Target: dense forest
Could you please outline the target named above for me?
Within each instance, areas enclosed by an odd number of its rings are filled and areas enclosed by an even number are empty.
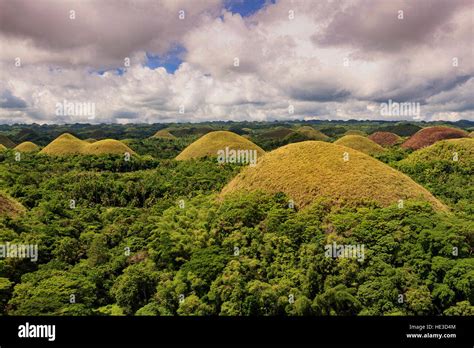
[[[304,209],[293,206],[290,198],[283,193],[250,192],[223,197],[218,193],[242,169],[240,164],[218,163],[211,157],[178,162],[173,158],[203,133],[198,126],[174,126],[183,130],[180,136],[173,140],[148,138],[163,126],[27,126],[0,126],[1,133],[18,143],[27,140],[43,146],[65,130],[84,138],[100,139],[111,136],[121,139],[137,153],[128,160],[119,155],[53,157],[34,153],[22,153],[19,160],[12,148],[0,153],[0,190],[23,205],[26,211],[20,216],[0,216],[0,243],[38,244],[38,261],[0,257],[0,313],[4,315],[372,315],[474,315],[474,225],[473,160],[461,161],[438,160],[417,162],[407,160],[414,151],[395,146],[374,157],[409,176],[427,189],[448,207],[448,211],[438,211],[425,202],[414,199],[388,206],[366,201],[338,207],[323,197]],[[308,140],[301,133],[279,138],[264,136],[269,128],[294,127],[290,124],[228,124],[204,125],[246,134],[266,151],[294,142]],[[406,138],[422,127],[371,122],[350,122],[333,125],[313,123],[313,126],[334,140],[351,128],[368,134],[378,130],[390,131]],[[325,257],[325,244],[365,245],[364,260]]]

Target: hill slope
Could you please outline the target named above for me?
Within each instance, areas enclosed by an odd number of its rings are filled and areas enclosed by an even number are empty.
[[[35,152],[39,151],[40,147],[32,142],[26,141],[16,146],[14,149],[20,152]]]
[[[346,146],[369,155],[376,154],[380,153],[385,151],[385,149],[371,140],[365,137],[358,135],[346,135],[334,142],[334,144]]]
[[[49,144],[40,152],[41,154],[54,155],[83,154],[99,155],[104,154],[124,154],[126,151],[133,155],[135,152],[122,142],[112,139],[105,139],[91,143],[79,139],[68,133],[64,133]]]
[[[25,211],[25,209],[20,203],[9,197],[5,194],[1,192],[0,193],[0,216],[6,215],[9,216],[15,216]]]
[[[301,126],[303,127],[299,127],[296,131],[306,136],[308,139],[326,141],[330,138],[321,132],[309,126]]]
[[[153,135],[152,138],[168,139],[173,140],[171,139],[176,139],[176,138],[173,134],[172,135],[168,129],[164,129],[160,130]]]
[[[376,132],[372,134],[367,138],[384,147],[386,147],[393,146],[401,141],[401,137],[394,133],[388,132]]]
[[[14,148],[16,145],[13,141],[8,138],[7,136],[0,134],[0,144],[1,144],[8,148]]]
[[[176,158],[176,160],[186,160],[196,158],[200,158],[208,156],[217,156],[217,152],[220,150],[224,150],[227,148],[235,150],[256,150],[259,157],[265,153],[261,148],[249,140],[241,136],[231,132],[225,131],[213,131],[215,132],[208,133],[197,140],[184,149]]]
[[[99,155],[104,154],[119,154],[121,155],[127,152],[134,155],[134,151],[130,149],[127,145],[120,141],[112,139],[105,139],[92,143],[91,143],[84,147],[82,153],[85,154]]]
[[[255,167],[247,167],[228,184],[222,191],[222,195],[240,191],[261,191],[273,193],[284,192],[301,207],[308,205],[319,197],[327,197],[336,202],[341,204],[363,200],[372,200],[386,206],[396,203],[399,199],[418,198],[429,202],[437,209],[443,210],[447,208],[435,198],[425,189],[405,175],[365,154],[347,147],[316,141],[308,141],[288,145],[270,152],[263,156]],[[349,161],[344,161],[343,156],[344,152],[349,153]]]
[[[84,141],[79,139],[72,135],[68,133],[64,133],[58,137],[40,151],[41,154],[56,155],[78,154],[82,152],[84,148],[88,143]]]
[[[443,140],[449,139],[469,137],[468,133],[462,130],[454,128],[442,126],[436,126],[432,127],[428,127],[422,129],[412,136],[400,146],[404,148],[415,149],[420,149],[431,145],[438,141]]]

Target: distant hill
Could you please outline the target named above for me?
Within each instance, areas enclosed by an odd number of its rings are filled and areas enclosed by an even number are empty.
[[[153,138],[168,139],[173,140],[171,139],[176,139],[176,138],[173,134],[172,135],[168,129],[162,129],[157,132],[152,136]]]
[[[334,144],[345,146],[367,154],[372,155],[381,153],[385,151],[385,149],[376,143],[366,137],[358,135],[346,135],[334,142]]]
[[[359,130],[349,130],[343,134],[346,135],[352,135],[367,136],[367,133],[364,132]]]
[[[16,146],[14,149],[20,152],[36,152],[40,150],[40,147],[32,142],[26,141]]]
[[[13,141],[8,138],[7,136],[0,134],[0,144],[1,144],[8,148],[14,148],[16,145]]]
[[[84,147],[82,153],[85,154],[99,155],[104,154],[117,154],[122,155],[126,153],[134,154],[135,152],[122,142],[117,140],[111,139],[102,140],[92,143],[91,143]]]
[[[408,123],[399,123],[401,124],[389,125],[385,126],[374,129],[375,130],[371,133],[380,132],[389,132],[394,133],[402,137],[404,137],[411,136],[423,128],[420,126]]]
[[[376,132],[367,137],[369,139],[380,145],[384,147],[387,147],[392,146],[401,142],[402,141],[401,137],[394,133],[388,132]]]
[[[176,158],[176,160],[187,160],[196,158],[200,158],[208,156],[217,156],[217,152],[220,150],[224,150],[227,148],[235,150],[256,150],[258,156],[263,155],[264,151],[258,146],[249,140],[241,136],[231,132],[225,131],[216,131],[207,134],[198,139],[183,150]]]
[[[315,141],[306,141],[285,146],[265,154],[255,167],[245,167],[222,191],[221,196],[248,191],[260,191],[272,193],[283,192],[293,199],[296,205],[302,207],[309,205],[318,198],[327,198],[339,204],[344,204],[366,200],[374,201],[384,206],[395,204],[401,199],[415,198],[424,200],[430,203],[437,209],[443,210],[448,209],[426,190],[404,174],[373,158],[358,151],[330,143]],[[349,154],[348,161],[343,160],[345,151]]]
[[[56,155],[83,154],[92,154],[96,155],[105,154],[123,154],[126,152],[132,154],[136,153],[122,142],[114,139],[106,139],[90,143],[79,139],[69,133],[65,133],[57,138],[40,151],[41,154]]]
[[[318,140],[325,141],[329,140],[329,137],[317,130],[310,126],[303,126],[296,129],[297,132],[302,134],[305,135],[308,140]]]
[[[434,126],[425,128],[419,131],[407,140],[401,145],[403,148],[412,149],[418,149],[429,146],[440,140],[453,139],[458,138],[469,137],[468,133],[462,130],[454,128],[442,126]]]

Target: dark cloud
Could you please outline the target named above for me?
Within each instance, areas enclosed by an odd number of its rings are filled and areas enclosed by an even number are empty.
[[[4,90],[0,95],[0,108],[11,109],[22,109],[27,107],[27,103],[22,99],[15,96],[8,90]]]
[[[325,30],[313,36],[314,42],[319,45],[331,46],[336,45],[349,45],[361,50],[395,52],[407,47],[422,44],[428,44],[434,41],[436,31],[450,19],[452,15],[462,7],[468,11],[473,2],[469,0],[419,0],[415,1],[397,0],[381,1],[365,0],[356,2],[344,10],[336,14]],[[398,19],[398,10],[403,10],[403,19]],[[451,28],[446,26],[443,31],[447,31]]]

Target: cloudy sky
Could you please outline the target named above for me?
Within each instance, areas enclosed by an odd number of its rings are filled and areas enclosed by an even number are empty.
[[[474,0],[468,0],[232,0],[0,0],[0,123],[157,122],[228,120],[351,119],[474,120]],[[381,104],[390,101],[420,103],[420,115],[381,115]],[[58,105],[94,105],[94,118],[83,112],[58,113]]]

